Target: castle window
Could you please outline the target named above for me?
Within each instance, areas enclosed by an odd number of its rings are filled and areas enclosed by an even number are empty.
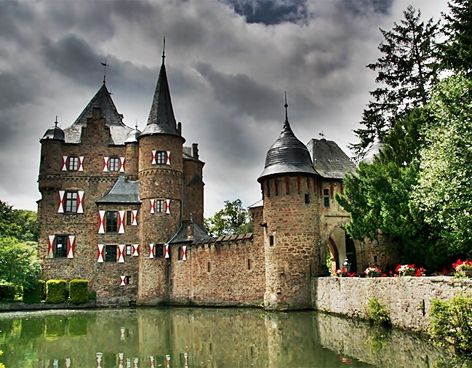
[[[164,244],[156,244],[154,248],[154,254],[155,258],[163,258],[164,256]]]
[[[77,213],[78,195],[78,191],[65,191],[65,213]]]
[[[156,164],[166,164],[167,160],[167,152],[165,151],[157,151],[156,154]]]
[[[55,235],[54,254],[54,258],[63,258],[67,257],[67,235],[57,235],[56,237]]]
[[[155,202],[155,210],[157,213],[161,213],[164,212],[164,203],[165,203],[163,199],[157,199]]]
[[[128,244],[126,246],[125,252],[126,256],[131,256],[132,254],[132,245]]]
[[[119,171],[120,169],[120,159],[117,157],[110,157],[108,161],[108,170],[111,171]]]
[[[329,208],[330,206],[330,190],[328,189],[323,189],[323,203],[325,208]]]
[[[310,196],[307,192],[304,197],[305,204],[309,204],[310,202]]]
[[[125,275],[124,281],[125,285],[130,285],[131,283],[131,276],[127,275],[126,277]]]
[[[117,258],[117,246],[115,245],[106,245],[105,248],[105,262],[116,262]]]
[[[126,225],[132,225],[132,211],[128,210],[126,213]]]
[[[75,156],[69,156],[67,159],[67,169],[70,171],[78,171],[79,167],[79,157]]]
[[[248,259],[247,262],[247,269],[250,270],[251,270],[252,266],[252,264],[251,259]]]
[[[106,223],[106,232],[117,232],[118,230],[118,212],[116,211],[106,211],[105,215]]]
[[[207,272],[211,272],[211,264],[209,261],[207,264]]]
[[[275,242],[274,235],[270,235],[269,238],[269,245],[272,246],[273,246]]]

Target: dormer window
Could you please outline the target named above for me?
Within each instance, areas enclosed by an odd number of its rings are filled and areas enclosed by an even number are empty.
[[[78,171],[79,169],[79,157],[75,156],[69,156],[67,159],[67,169],[70,171]]]
[[[117,157],[113,157],[113,156],[109,158],[108,163],[108,170],[111,171],[119,171],[120,169],[120,159]]]

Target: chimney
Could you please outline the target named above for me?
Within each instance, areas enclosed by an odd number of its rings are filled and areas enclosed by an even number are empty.
[[[198,145],[197,143],[193,143],[192,146],[192,154],[193,158],[198,159],[199,159],[199,152]]]

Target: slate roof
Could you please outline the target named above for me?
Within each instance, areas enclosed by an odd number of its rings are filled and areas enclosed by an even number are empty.
[[[300,173],[316,175],[307,147],[300,141],[296,137],[293,132],[287,118],[282,130],[278,138],[268,151],[266,156],[265,167],[258,179],[259,182],[265,177],[277,174]]]
[[[206,231],[199,225],[191,221],[182,221],[181,225],[177,233],[173,236],[169,242],[169,244],[188,242],[201,242],[208,241],[212,239],[212,237],[208,235]],[[187,230],[188,226],[191,226],[193,231],[193,239],[187,239]]]
[[[141,136],[157,134],[168,134],[180,136],[177,127],[172,105],[171,97],[167,78],[165,65],[163,59],[152,103],[147,125],[141,134]]]
[[[132,181],[128,180],[123,176],[119,176],[116,181],[112,188],[100,199],[95,202],[99,204],[110,203],[116,204],[118,203],[135,204],[140,204],[141,202],[139,196],[139,181]]]
[[[57,140],[64,141],[65,139],[64,131],[60,128],[58,127],[57,122],[56,122],[54,126],[48,129],[43,136],[41,140]]]
[[[324,139],[311,139],[307,144],[310,155],[313,161],[313,165],[317,173],[325,178],[339,179],[343,179],[346,173],[351,172],[355,170],[355,165],[336,143],[332,141]]]
[[[123,116],[119,114],[105,84],[104,83],[72,125],[64,130],[66,143],[80,143],[82,127],[86,126],[87,122],[87,119],[92,117],[93,108],[100,108],[106,124],[110,128],[111,140],[110,144],[119,145],[123,145],[129,134],[133,129],[125,125],[122,120]]]

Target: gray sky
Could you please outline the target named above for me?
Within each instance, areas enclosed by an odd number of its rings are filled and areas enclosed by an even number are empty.
[[[103,72],[100,62],[108,61],[107,84],[119,112],[124,115],[125,124],[143,129],[147,121],[161,59],[162,37],[166,37],[166,63],[176,119],[183,122],[183,134],[188,144],[199,142],[201,159],[207,163],[204,168],[205,194],[205,215],[209,216],[222,207],[224,201],[240,198],[247,207],[260,199],[260,189],[256,180],[263,168],[267,150],[278,136],[284,119],[283,92],[288,91],[289,119],[295,134],[304,143],[323,132],[327,139],[335,140],[349,154],[347,146],[356,140],[352,130],[356,128],[374,85],[375,74],[364,67],[379,56],[377,47],[381,39],[379,27],[390,29],[410,3],[421,10],[425,19],[432,17],[437,19],[447,6],[444,0],[220,0],[90,1],[6,1],[0,3],[0,199],[20,208],[35,210],[40,194],[37,189],[40,148],[39,140],[58,114],[60,127],[67,127],[74,121],[102,84]]]

